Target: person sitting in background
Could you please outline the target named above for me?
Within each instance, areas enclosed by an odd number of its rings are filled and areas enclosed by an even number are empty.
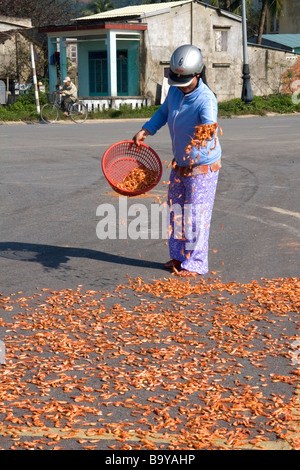
[[[64,112],[63,111],[64,116],[68,116],[68,109],[70,104],[76,100],[78,96],[77,91],[75,84],[71,81],[70,77],[67,76],[63,81],[64,83],[63,89],[59,92],[63,95],[61,103],[62,108]]]

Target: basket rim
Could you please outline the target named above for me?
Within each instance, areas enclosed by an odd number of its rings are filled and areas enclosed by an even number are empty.
[[[108,147],[104,153],[102,159],[102,170],[105,177],[110,186],[119,194],[131,196],[138,195],[145,193],[149,191],[155,187],[159,182],[161,178],[163,170],[161,160],[157,153],[148,145],[143,142],[140,143],[140,147],[141,146],[150,151],[150,152],[155,158],[159,166],[159,173],[156,182],[148,187],[142,190],[131,191],[119,188],[113,184],[110,178],[107,173],[105,166],[105,161],[106,157],[111,150],[116,147],[122,144],[129,144],[136,145],[133,140],[123,140],[115,143]]]

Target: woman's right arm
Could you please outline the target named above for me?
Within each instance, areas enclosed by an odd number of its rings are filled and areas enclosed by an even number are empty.
[[[147,129],[143,128],[133,137],[133,139],[134,143],[138,146],[142,143],[149,134],[150,136],[150,132]]]
[[[168,117],[168,95],[164,102],[154,114],[151,119],[144,124],[142,128],[133,138],[134,142],[138,145],[145,140],[148,135],[154,135],[160,128],[166,124]]]

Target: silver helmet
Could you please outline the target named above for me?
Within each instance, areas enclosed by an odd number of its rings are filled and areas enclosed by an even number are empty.
[[[200,74],[204,66],[202,53],[200,49],[195,46],[191,45],[184,45],[177,48],[173,53],[171,57],[170,64],[168,80],[169,85],[181,86],[182,87],[188,86],[196,75]]]

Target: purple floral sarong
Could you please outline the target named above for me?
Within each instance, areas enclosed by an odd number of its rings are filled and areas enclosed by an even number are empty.
[[[168,204],[170,216],[169,250],[171,259],[175,259],[181,261],[181,268],[191,272],[196,272],[200,274],[206,274],[208,271],[208,244],[211,218],[219,173],[219,170],[214,172],[209,169],[208,173],[195,176],[185,177],[181,177],[176,174],[174,170],[171,171],[168,198]]]

